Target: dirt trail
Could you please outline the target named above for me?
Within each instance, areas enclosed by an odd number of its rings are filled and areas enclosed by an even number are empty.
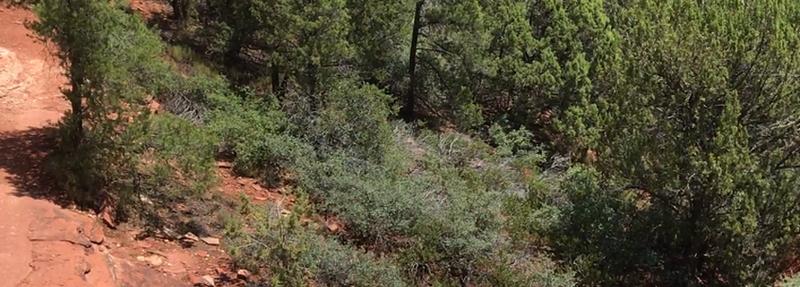
[[[41,163],[42,147],[48,145],[43,139],[43,126],[59,119],[67,106],[60,96],[60,89],[65,84],[56,61],[44,46],[29,36],[30,32],[24,27],[23,22],[32,17],[31,12],[0,7],[0,287],[42,287],[46,286],[85,287],[161,286],[168,287],[189,285],[135,261],[118,258],[112,255],[102,226],[92,217],[62,207],[45,198],[46,188],[39,180],[38,167]]]

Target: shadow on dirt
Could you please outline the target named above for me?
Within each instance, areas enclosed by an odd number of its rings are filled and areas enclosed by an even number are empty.
[[[50,154],[55,150],[58,140],[55,136],[56,127],[52,126],[34,127],[24,130],[8,131],[0,132],[0,168],[6,171],[5,180],[11,184],[16,189],[15,196],[21,196],[51,201],[63,207],[76,206],[76,202],[61,189],[57,187],[55,179],[47,174],[45,168]],[[222,227],[220,214],[230,213],[234,205],[228,200],[209,194],[212,198],[186,197],[179,200],[167,200],[157,197],[151,197],[149,205],[142,202],[137,202],[127,208],[131,211],[130,217],[125,216],[114,218],[119,222],[134,220],[146,229],[151,230],[160,230],[164,227],[169,227],[182,234],[191,232],[199,236],[208,236],[218,232]],[[77,205],[77,207],[87,211],[95,209],[90,207]]]
[[[62,206],[67,206],[71,203],[64,193],[59,191],[52,180],[44,173],[44,166],[46,158],[55,147],[56,140],[52,135],[56,127],[47,126],[43,127],[33,127],[25,130],[5,131],[0,133],[0,167],[7,172],[6,179],[17,190],[15,195],[48,200]]]

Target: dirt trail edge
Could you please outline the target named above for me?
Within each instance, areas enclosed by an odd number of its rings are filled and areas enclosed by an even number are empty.
[[[91,287],[159,286],[168,287],[189,285],[136,262],[113,256],[101,225],[92,217],[63,208],[44,198],[42,194],[44,187],[37,180],[43,146],[48,144],[42,140],[43,128],[49,122],[55,122],[60,118],[67,106],[60,96],[60,89],[65,82],[56,62],[45,47],[29,36],[31,32],[24,27],[23,22],[33,16],[30,12],[0,7],[0,287],[41,287],[60,286]]]

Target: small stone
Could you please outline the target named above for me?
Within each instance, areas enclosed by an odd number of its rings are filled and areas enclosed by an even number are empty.
[[[193,285],[191,286],[196,286],[200,285],[202,286],[204,284],[202,278],[194,274],[190,273],[189,272],[188,277],[189,283]]]
[[[208,275],[206,275],[201,278],[202,280],[202,284],[205,284],[205,286],[215,286],[215,282],[213,277]]]
[[[340,229],[339,225],[335,223],[328,223],[327,226],[328,230],[335,233],[339,231]]]
[[[201,251],[197,251],[195,254],[200,257],[204,257],[203,258],[207,257],[208,253],[208,252],[204,250],[199,250]]]
[[[103,211],[102,214],[102,218],[104,223],[111,228],[114,229],[116,228],[116,225],[113,219],[109,213],[108,211]]]
[[[233,164],[228,162],[218,162],[216,163],[217,167],[222,168],[232,168],[233,166]]]
[[[160,256],[156,255],[151,255],[147,257],[146,256],[145,260],[148,264],[154,267],[158,267],[162,265],[163,264],[163,260]]]
[[[176,239],[181,237],[181,235],[176,232],[175,231],[168,228],[164,228],[163,230],[164,236],[165,234],[166,239]]]
[[[97,244],[101,244],[104,242],[105,238],[104,234],[103,234],[102,230],[100,231],[93,231],[90,238],[89,238],[92,243]]]
[[[96,222],[97,221],[92,221],[92,224],[89,225],[89,234],[87,234],[87,235],[92,243],[98,244],[98,245],[103,243],[105,238],[104,231],[101,225]]]
[[[198,241],[200,240],[199,237],[190,232],[182,236],[182,239],[192,241]]]
[[[146,257],[144,256],[137,256],[136,259],[141,262],[145,262],[154,267],[157,267],[162,265],[163,264],[163,260],[160,256],[156,255],[151,255]]]
[[[244,280],[248,279],[251,275],[251,274],[248,270],[244,269],[239,269],[237,272],[237,274],[238,278]]]
[[[157,114],[160,109],[160,105],[159,103],[155,101],[150,101],[152,102],[148,103],[148,106],[151,112],[152,113]]]
[[[150,205],[154,205],[154,202],[152,200],[145,196],[140,196],[140,201],[143,203]]]
[[[200,240],[209,245],[216,246],[220,244],[220,239],[212,237],[202,237],[204,238],[200,238]]]

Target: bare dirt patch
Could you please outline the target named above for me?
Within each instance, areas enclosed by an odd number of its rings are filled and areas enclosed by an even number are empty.
[[[32,32],[25,27],[24,22],[34,19],[32,14],[28,11],[6,8],[0,14],[0,68],[0,113],[6,114],[34,109],[50,112],[42,117],[49,118],[53,116],[49,113],[59,113],[65,109],[66,105],[61,98],[61,88],[65,86],[66,81],[56,59],[52,54],[53,49],[44,45],[31,36]]]

